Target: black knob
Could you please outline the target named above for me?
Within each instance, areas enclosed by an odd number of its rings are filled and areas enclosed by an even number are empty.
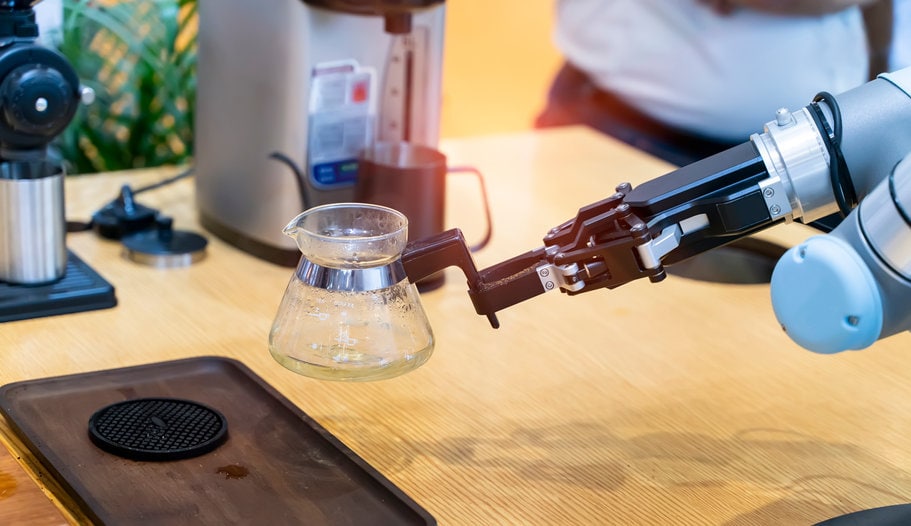
[[[3,115],[10,128],[14,131],[51,138],[61,131],[69,122],[75,104],[74,89],[58,70],[42,65],[28,64],[18,67],[10,73],[0,86],[0,103],[3,107]]]

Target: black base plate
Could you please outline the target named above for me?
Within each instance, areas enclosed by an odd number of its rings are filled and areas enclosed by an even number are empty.
[[[13,321],[115,307],[117,303],[113,286],[73,253],[69,252],[65,276],[58,281],[47,285],[31,286],[14,285],[0,282],[0,322]]]

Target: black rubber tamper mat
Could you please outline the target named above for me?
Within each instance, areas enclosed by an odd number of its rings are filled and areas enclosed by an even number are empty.
[[[133,460],[150,461],[164,461],[190,458],[210,452],[223,443],[227,436],[227,422],[222,414],[204,405],[186,400],[162,398],[142,398],[120,402],[104,407],[93,414],[89,421],[89,435],[94,444],[107,452]]]

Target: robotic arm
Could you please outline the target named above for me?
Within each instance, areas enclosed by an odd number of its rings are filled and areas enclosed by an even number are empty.
[[[492,326],[497,327],[496,311],[555,289],[571,295],[618,286],[645,277],[656,283],[665,277],[665,267],[780,223],[795,221],[809,223],[838,212],[845,218],[831,233],[814,237],[788,251],[777,264],[771,283],[773,308],[780,323],[797,343],[813,351],[828,353],[867,347],[877,340],[911,328],[911,142],[911,72],[911,67],[879,78],[836,97],[824,92],[800,111],[779,110],[773,120],[747,142],[637,186],[621,184],[612,196],[579,209],[576,217],[552,229],[544,238],[544,246],[480,271],[476,269],[461,233],[456,229],[410,244],[402,256],[408,276],[413,282],[452,264],[460,267],[468,278],[469,294],[477,312],[488,317]]]

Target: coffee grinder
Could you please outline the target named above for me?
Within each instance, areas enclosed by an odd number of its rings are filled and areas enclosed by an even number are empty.
[[[271,0],[265,3],[242,0],[199,0],[198,80],[195,128],[196,200],[202,225],[221,238],[246,251],[273,262],[293,267],[301,256],[295,244],[280,231],[289,218],[314,205],[353,200],[358,154],[377,141],[403,141],[437,147],[439,131],[445,5],[443,0]]]
[[[33,6],[40,0],[6,0],[0,3],[0,217],[0,322],[110,307],[116,304],[112,286],[67,249],[65,244],[66,226],[64,207],[64,171],[62,166],[48,156],[48,146],[71,121],[80,102],[90,102],[94,92],[81,86],[73,67],[63,55],[36,43],[38,32]]]

